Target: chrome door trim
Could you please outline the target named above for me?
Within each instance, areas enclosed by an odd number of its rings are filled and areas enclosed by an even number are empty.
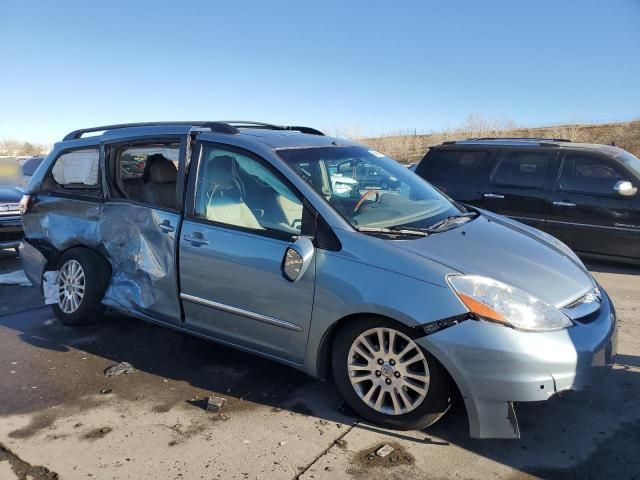
[[[552,220],[546,219],[545,222],[548,223],[568,225],[574,226],[585,227],[596,229],[610,230],[621,231],[638,232],[639,229],[611,226],[598,225],[581,223],[569,222],[560,221],[556,220]]]
[[[302,327],[296,324],[292,323],[272,317],[264,315],[232,306],[223,304],[184,293],[180,293],[180,299],[229,313],[235,314],[258,321],[266,323],[283,328],[299,332],[303,331]]]

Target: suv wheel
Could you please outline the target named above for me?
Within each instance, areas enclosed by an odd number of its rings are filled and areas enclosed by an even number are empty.
[[[408,328],[387,319],[362,319],[347,324],[337,334],[333,349],[332,364],[334,379],[339,390],[351,407],[365,419],[389,428],[402,429],[420,429],[435,423],[450,407],[450,382],[448,374],[438,361],[414,341],[415,334]]]
[[[105,260],[97,254],[85,248],[75,248],[67,251],[60,258],[57,265],[59,288],[59,298],[58,303],[52,305],[55,314],[63,324],[73,326],[94,323],[98,321],[102,312],[101,301],[107,288],[109,277],[109,270]]]

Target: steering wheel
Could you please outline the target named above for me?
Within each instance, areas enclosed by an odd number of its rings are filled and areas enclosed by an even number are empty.
[[[352,215],[356,213],[359,209],[366,199],[366,198],[372,194],[376,194],[377,196],[378,192],[375,190],[367,190],[361,197],[358,201],[353,209],[352,214]]]

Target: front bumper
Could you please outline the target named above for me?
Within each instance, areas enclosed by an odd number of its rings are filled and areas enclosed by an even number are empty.
[[[20,215],[0,215],[0,249],[18,247],[24,235]]]
[[[602,305],[596,316],[587,323],[579,323],[567,329],[551,332],[524,332],[488,322],[469,320],[417,340],[422,347],[433,354],[451,374],[463,397],[469,418],[471,436],[477,438],[519,438],[519,431],[512,402],[542,401],[563,390],[580,390],[589,385],[595,385],[602,372],[608,370],[616,353],[617,343],[615,310],[607,294],[603,291]]]

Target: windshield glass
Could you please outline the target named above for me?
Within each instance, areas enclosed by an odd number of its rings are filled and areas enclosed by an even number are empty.
[[[638,175],[640,176],[640,159],[639,159],[628,151],[623,151],[618,157],[621,161]]]
[[[460,214],[461,210],[424,180],[397,162],[376,151],[357,146],[331,147],[278,150],[279,156],[299,173],[311,186],[328,200],[332,206],[356,228],[390,228],[402,226],[408,228],[426,228],[447,217]]]

